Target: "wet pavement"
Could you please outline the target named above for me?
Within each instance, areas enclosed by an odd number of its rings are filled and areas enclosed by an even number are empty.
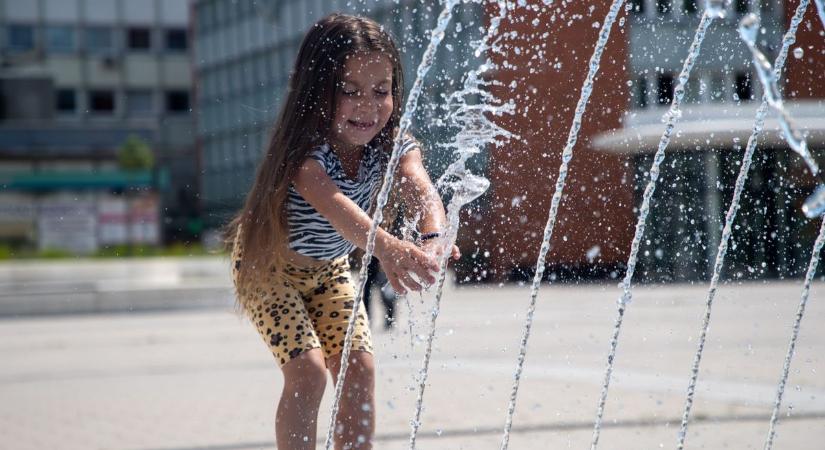
[[[168,296],[170,303],[132,313],[130,309],[102,308],[95,315],[68,308],[68,316],[53,309],[47,316],[6,314],[0,322],[0,449],[126,449],[159,450],[274,448],[273,422],[282,376],[252,326],[231,312],[226,299],[231,294],[221,261],[203,261],[201,270],[170,278],[176,269],[159,270],[169,290],[184,283],[195,290]],[[438,327],[418,445],[422,449],[498,449],[529,295],[527,286],[486,286],[448,287]],[[721,287],[715,303],[686,448],[762,448],[801,288],[800,282],[727,284]],[[519,450],[589,447],[619,289],[612,283],[600,285],[545,285],[541,290],[509,448]],[[626,314],[599,449],[674,448],[705,298],[705,285],[645,286],[637,289]],[[406,448],[415,397],[413,376],[420,368],[429,299],[411,298],[414,336],[408,334],[409,309],[402,301],[398,326],[389,333],[374,323],[378,367],[376,448]],[[774,449],[820,449],[825,438],[825,333],[825,283],[814,284],[791,372]],[[129,293],[123,277],[109,276],[108,289],[132,300],[126,303],[150,305],[161,281],[138,282],[149,267],[122,271],[132,279]],[[327,391],[319,424],[319,435],[326,434],[331,386]],[[29,277],[18,289],[30,289],[45,281]],[[6,283],[6,301],[25,302],[23,295],[13,298]],[[201,303],[195,291],[219,300]],[[0,280],[10,284],[10,276],[0,270]],[[84,278],[74,274],[72,282],[81,283]]]

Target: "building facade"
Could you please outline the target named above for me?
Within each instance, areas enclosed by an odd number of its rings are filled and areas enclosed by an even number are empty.
[[[713,21],[688,84],[682,109],[683,113],[669,146],[651,210],[637,270],[642,279],[687,281],[710,277],[724,223],[745,148],[763,92],[754,72],[751,54],[736,32],[739,22],[746,13],[759,14],[762,28],[758,45],[773,62],[798,1],[730,1],[725,18]],[[805,272],[818,225],[803,216],[800,206],[817,185],[799,156],[790,150],[780,135],[775,113],[771,111],[759,141],[736,221],[723,277],[737,279],[799,277]],[[672,100],[674,86],[702,12],[702,4],[692,1],[636,0],[629,18],[629,46],[628,69],[632,95],[621,128],[596,137],[596,146],[605,151],[629,156],[634,170],[636,206],[649,179],[647,172],[664,128],[662,117]],[[809,8],[788,58],[782,83],[787,107],[799,127],[808,134],[808,146],[821,158],[825,141],[823,57],[821,30],[814,6]]]
[[[536,0],[511,4],[489,56],[498,68],[485,74],[494,96],[515,103],[515,114],[496,118],[498,124],[517,135],[503,146],[491,146],[473,169],[491,179],[490,191],[470,206],[458,238],[466,258],[456,266],[459,281],[524,280],[532,276],[565,144],[599,30],[611,2],[549,2]],[[675,82],[703,9],[702,1],[635,0],[622,12],[613,28],[580,131],[548,253],[546,274],[549,279],[613,279],[622,277],[650,161],[664,127],[660,120],[672,98]],[[251,183],[302,35],[312,22],[333,11],[363,13],[386,25],[400,41],[409,85],[440,8],[440,2],[201,0],[194,2],[198,129],[203,165],[203,198],[211,226],[219,227],[236,211]],[[726,19],[714,21],[694,70],[678,132],[670,146],[668,159],[649,220],[637,274],[639,280],[698,280],[708,276],[742,151],[762,92],[752,73],[750,55],[735,31],[744,13],[757,10],[764,19],[760,45],[773,58],[795,3],[731,1]],[[798,275],[816,230],[799,213],[798,206],[814,184],[774,131],[763,135],[729,259],[727,277],[778,277]],[[456,15],[428,76],[414,129],[428,147],[425,159],[434,177],[450,158],[439,146],[450,134],[437,126],[443,94],[457,90],[464,74],[481,61],[472,57],[472,46],[499,13],[495,2],[466,2],[455,8]],[[821,109],[823,62],[813,7],[797,37],[805,55],[790,57],[786,85],[792,113],[806,130],[815,150],[822,147],[815,117]]]
[[[6,239],[39,241],[41,248],[59,244],[61,239],[88,241],[72,249],[87,251],[109,243],[135,243],[158,244],[164,240],[185,239],[197,235],[197,159],[191,109],[191,75],[189,49],[188,2],[184,0],[4,0],[0,2],[0,92],[3,96],[0,111],[0,167],[3,189],[1,193]],[[154,168],[124,170],[117,154],[131,136],[146,144],[154,157]],[[53,204],[79,218],[76,235],[48,225],[49,206]],[[50,230],[60,236],[56,242],[43,238]],[[25,220],[15,215],[29,204]],[[95,221],[81,219],[96,215]]]

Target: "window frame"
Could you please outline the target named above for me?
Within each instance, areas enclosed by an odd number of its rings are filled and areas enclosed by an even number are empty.
[[[34,24],[24,23],[13,23],[6,26],[6,44],[10,51],[15,52],[27,52],[35,50],[38,44],[37,33],[37,28]],[[15,31],[28,31],[27,39],[23,39],[28,42],[24,45],[19,45],[14,43],[15,39],[12,37],[15,35]]]
[[[88,112],[93,115],[106,116],[112,115],[113,117],[117,112],[117,94],[115,89],[107,89],[97,88],[95,89],[90,89],[87,93],[88,103]],[[111,108],[103,109],[95,108],[96,99],[94,95],[111,94]]]
[[[164,50],[171,52],[185,52],[189,50],[190,44],[190,36],[187,28],[183,27],[172,27],[163,29],[164,43]],[[181,33],[183,37],[183,46],[181,47],[172,44],[173,41],[174,43],[173,34]]]
[[[117,50],[117,44],[115,38],[115,31],[114,27],[97,25],[83,27],[82,38],[83,36],[82,48],[87,52],[91,54],[111,54]],[[90,33],[102,33],[98,35],[98,37],[103,36],[104,31],[108,36],[108,46],[104,47],[102,46],[97,46],[93,47],[89,45],[91,41],[90,37]]]
[[[78,93],[76,89],[72,88],[58,88],[54,90],[54,95],[55,105],[54,103],[55,110],[58,115],[73,115],[77,114],[79,110],[78,99]],[[62,101],[62,94],[71,94],[71,100],[72,108],[65,108],[61,107]]]
[[[127,89],[124,94],[124,114],[130,118],[146,118],[151,117],[157,113],[157,107],[154,92],[152,89]],[[148,109],[133,108],[135,105],[134,100],[139,97],[144,95],[148,96],[149,101],[148,105]]]
[[[190,114],[192,107],[191,91],[184,89],[168,89],[164,91],[164,113],[177,115],[182,114]],[[172,108],[173,100],[173,96],[182,94],[185,95],[186,101],[186,108]]]
[[[125,48],[130,52],[151,52],[153,48],[152,28],[148,26],[130,26],[125,29]],[[138,39],[135,39],[140,32],[140,38],[145,31],[146,42],[145,43]]]
[[[51,53],[68,54],[76,52],[78,48],[77,29],[75,26],[69,24],[61,25],[54,24],[45,26],[43,30],[43,46],[46,51]],[[53,32],[58,30],[69,32],[70,40],[69,45],[61,47],[60,45],[54,46],[52,40],[54,37]]]

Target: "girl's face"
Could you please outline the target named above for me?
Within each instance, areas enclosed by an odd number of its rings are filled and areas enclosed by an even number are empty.
[[[332,125],[332,137],[335,142],[347,148],[353,148],[366,145],[384,128],[391,116],[393,109],[392,82],[393,65],[388,57],[380,53],[359,53],[348,56],[345,61],[342,83],[336,95],[336,111]]]

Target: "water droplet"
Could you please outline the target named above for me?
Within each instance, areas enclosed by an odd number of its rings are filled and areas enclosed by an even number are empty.
[[[793,51],[793,56],[797,59],[801,59],[804,55],[804,50],[800,47],[796,47]]]

